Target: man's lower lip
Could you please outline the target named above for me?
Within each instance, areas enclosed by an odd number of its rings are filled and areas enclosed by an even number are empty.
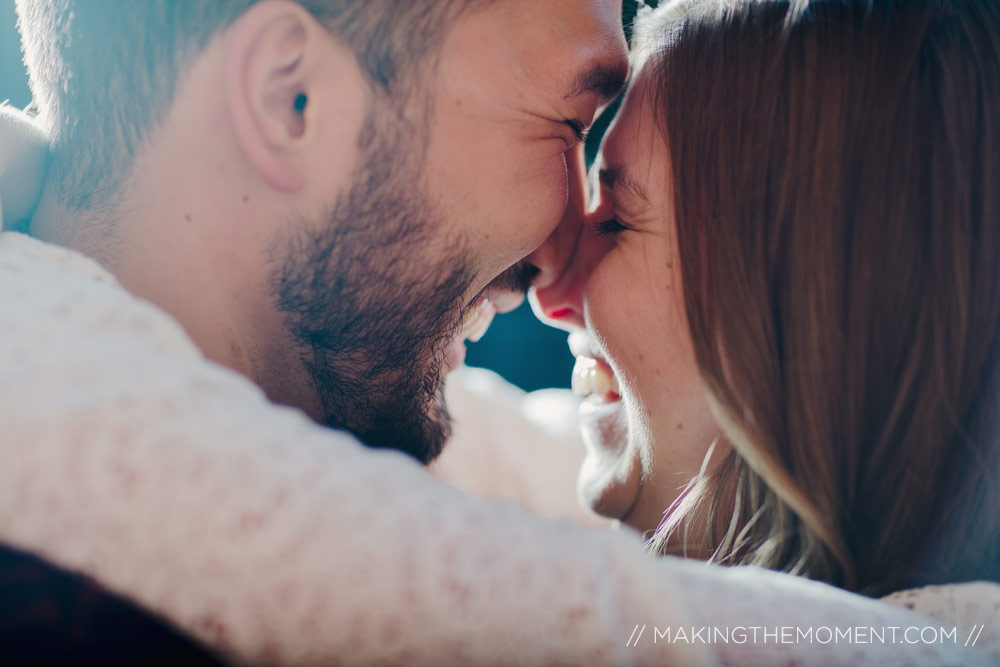
[[[494,305],[498,313],[502,314],[511,312],[521,306],[524,302],[526,298],[526,293],[521,291],[501,290],[492,290],[487,288],[482,294],[488,298]]]
[[[449,343],[446,349],[446,355],[445,364],[446,374],[452,372],[464,363],[466,352],[466,347],[464,341],[459,336]]]

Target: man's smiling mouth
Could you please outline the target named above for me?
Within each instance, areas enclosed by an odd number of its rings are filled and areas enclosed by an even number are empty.
[[[477,343],[484,336],[491,324],[497,312],[497,308],[487,296],[480,296],[469,309],[463,320],[461,330],[461,339]]]
[[[466,310],[460,327],[446,347],[446,372],[453,370],[464,362],[465,354],[465,341],[476,342],[480,341],[487,332],[497,314],[509,312],[519,307],[525,298],[523,293],[504,291],[478,296]]]
[[[537,268],[525,261],[521,261],[497,276],[465,309],[460,326],[446,347],[446,372],[453,370],[464,362],[465,354],[465,341],[478,342],[485,336],[496,315],[511,312],[520,306],[524,301],[532,280],[537,273]]]

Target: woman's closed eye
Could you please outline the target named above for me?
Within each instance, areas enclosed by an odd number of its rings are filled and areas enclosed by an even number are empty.
[[[630,230],[629,226],[616,217],[611,217],[610,219],[601,221],[595,223],[595,230],[599,235],[604,236],[616,235],[623,231]]]

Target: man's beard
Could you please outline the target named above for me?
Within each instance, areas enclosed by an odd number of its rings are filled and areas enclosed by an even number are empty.
[[[349,191],[340,196],[322,223],[309,225],[282,250],[273,282],[277,302],[319,399],[325,425],[350,430],[369,446],[394,448],[410,454],[423,463],[431,462],[441,451],[450,434],[450,420],[442,396],[444,348],[460,324],[464,297],[474,277],[472,262],[459,239],[436,259],[431,255],[435,234],[432,206],[421,174],[427,138],[417,138],[422,130],[410,131],[399,128],[399,116],[388,119],[377,113],[370,116],[359,136],[359,166]]]

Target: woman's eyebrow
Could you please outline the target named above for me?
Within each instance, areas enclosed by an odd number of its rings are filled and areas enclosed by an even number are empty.
[[[617,188],[623,189],[645,202],[649,204],[649,199],[640,184],[630,176],[626,168],[620,165],[613,165],[611,166],[602,166],[598,172],[598,178],[601,185],[613,191]]]

